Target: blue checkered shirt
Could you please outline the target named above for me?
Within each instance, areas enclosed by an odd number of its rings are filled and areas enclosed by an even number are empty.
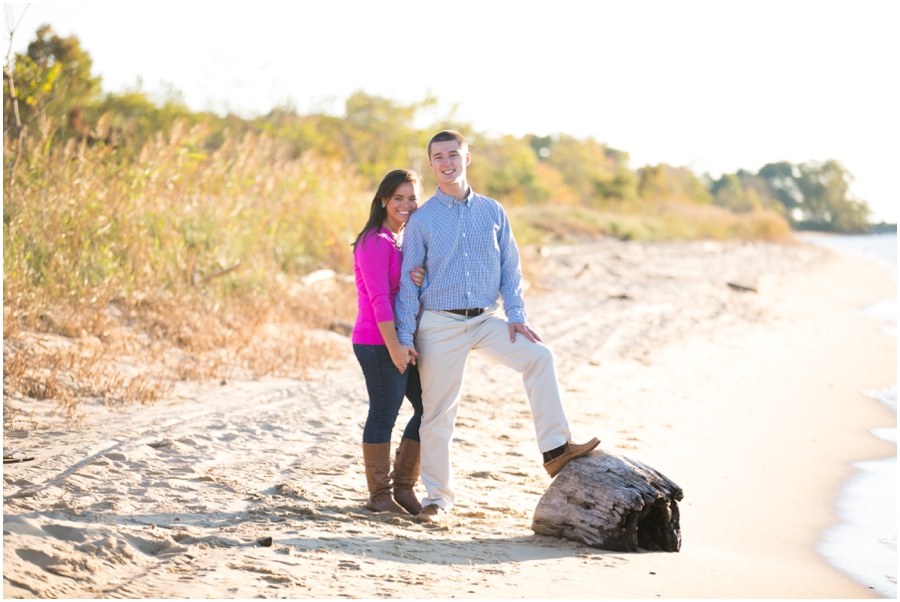
[[[408,274],[417,266],[424,266],[427,275],[420,289],[408,278],[401,278],[400,290],[396,300],[395,316],[400,344],[412,346],[419,306],[429,310],[487,308],[501,297],[509,322],[525,322],[526,315],[522,295],[520,259],[507,216],[498,201],[471,192],[462,202],[445,194],[438,188],[434,196],[413,213],[404,229],[402,274]]]

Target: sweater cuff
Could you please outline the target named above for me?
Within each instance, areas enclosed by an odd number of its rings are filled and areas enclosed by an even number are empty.
[[[376,323],[386,322],[394,320],[394,313],[391,307],[390,303],[378,303],[373,306],[373,311]]]

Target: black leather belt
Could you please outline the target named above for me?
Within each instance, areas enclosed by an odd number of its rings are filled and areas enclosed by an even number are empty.
[[[480,315],[486,310],[483,308],[472,308],[470,309],[456,309],[442,310],[444,311],[466,317],[475,317]]]

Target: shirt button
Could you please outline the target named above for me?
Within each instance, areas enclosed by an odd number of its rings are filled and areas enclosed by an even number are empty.
[[[469,272],[466,272],[466,276],[469,276]]]
[[[465,237],[466,235],[466,233],[462,233],[462,236]]]

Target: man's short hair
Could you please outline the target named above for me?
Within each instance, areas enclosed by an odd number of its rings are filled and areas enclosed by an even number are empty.
[[[460,133],[453,130],[443,130],[433,136],[428,145],[428,158],[431,159],[431,152],[432,144],[436,142],[450,141],[454,140],[458,142],[461,151],[467,152],[468,146],[466,140]]]

